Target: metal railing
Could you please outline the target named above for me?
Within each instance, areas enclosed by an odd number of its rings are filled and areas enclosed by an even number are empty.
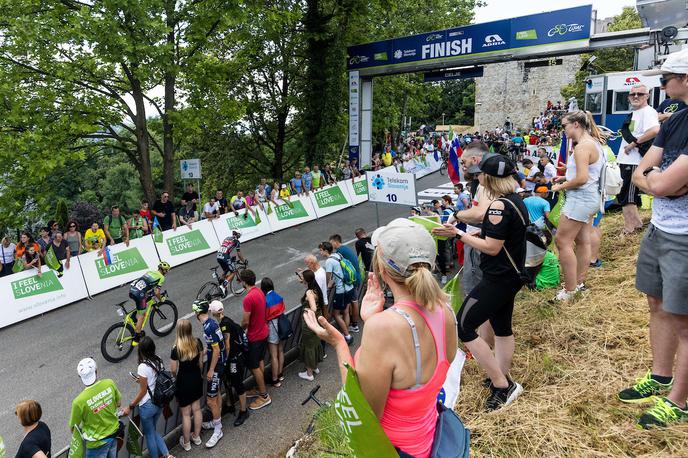
[[[181,411],[175,399],[169,404],[169,410],[165,409],[161,417],[162,421],[158,423],[157,428],[165,440],[167,444],[172,446],[177,444],[178,437],[181,433]],[[301,326],[302,320],[302,305],[287,311],[286,315],[290,322],[293,333],[291,337],[286,340],[284,349],[285,355],[285,367],[293,362],[297,359],[299,345],[302,332]],[[248,387],[255,384],[253,377],[247,368],[244,375],[244,384]],[[65,447],[52,455],[55,458],[67,458],[69,454],[69,447]],[[127,449],[125,444],[118,450],[118,458],[129,458],[132,456]],[[130,413],[129,419],[135,418],[138,414],[138,406],[134,411]],[[269,354],[266,354],[266,370],[271,366],[270,361]],[[201,399],[202,410],[206,404],[206,398],[204,395]],[[127,442],[128,429],[125,424],[125,437],[124,444]],[[141,438],[141,448],[146,454],[146,449],[143,448],[143,438]]]

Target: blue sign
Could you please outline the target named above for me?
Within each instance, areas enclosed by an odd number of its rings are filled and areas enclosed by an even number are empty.
[[[552,45],[589,39],[592,5],[578,7],[486,23],[470,25],[461,27],[349,47],[348,69],[352,70],[365,68],[394,67],[412,63],[418,64],[435,60],[459,60],[463,58],[493,54],[498,55],[529,47]]]
[[[467,79],[471,78],[482,77],[484,72],[483,66],[462,69],[430,72],[424,73],[424,82],[432,82],[448,80]]]

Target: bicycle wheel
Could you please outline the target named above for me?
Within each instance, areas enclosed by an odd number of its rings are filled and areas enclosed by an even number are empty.
[[[229,288],[231,292],[235,295],[240,295],[245,291],[245,287],[243,285],[239,280],[239,276],[240,270],[238,270],[233,277],[229,283]]]
[[[200,289],[197,295],[196,299],[200,300],[204,300],[211,301],[215,299],[220,299],[224,296],[221,289],[216,282],[211,281],[204,284]]]
[[[441,175],[443,175],[443,176],[447,174],[447,167],[448,169],[447,163],[445,160],[441,165],[439,170]]]
[[[133,349],[132,344],[133,338],[135,331],[133,327],[120,322],[113,325],[106,331],[101,341],[101,352],[103,356],[107,361],[115,363],[123,360],[129,356]]]
[[[150,326],[153,333],[157,336],[165,336],[171,333],[174,328],[175,328],[178,316],[178,311],[176,305],[170,301],[163,301],[152,305],[153,309],[150,313]]]

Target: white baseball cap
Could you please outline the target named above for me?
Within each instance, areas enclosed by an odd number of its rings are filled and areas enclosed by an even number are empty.
[[[672,73],[679,74],[688,74],[688,48],[683,50],[669,54],[669,55],[660,68],[658,68],[642,72],[642,75],[649,76]]]
[[[97,366],[96,361],[92,358],[88,357],[81,360],[78,364],[77,368],[77,372],[85,386],[89,386],[96,382],[96,376]]]
[[[218,300],[213,300],[209,305],[209,311],[213,313],[218,313],[223,311],[224,307],[222,302]]]
[[[435,267],[436,251],[436,243],[426,228],[412,221],[402,218],[397,218],[388,224],[377,229],[373,233],[371,239],[372,244],[375,248],[380,250],[378,253],[387,265],[400,274],[407,277],[411,276],[408,267],[419,262],[429,264],[431,269]]]

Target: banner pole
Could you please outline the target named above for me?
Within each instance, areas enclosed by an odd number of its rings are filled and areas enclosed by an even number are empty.
[[[377,227],[380,227],[380,218],[379,209],[379,205],[376,201],[375,205],[376,211]]]

